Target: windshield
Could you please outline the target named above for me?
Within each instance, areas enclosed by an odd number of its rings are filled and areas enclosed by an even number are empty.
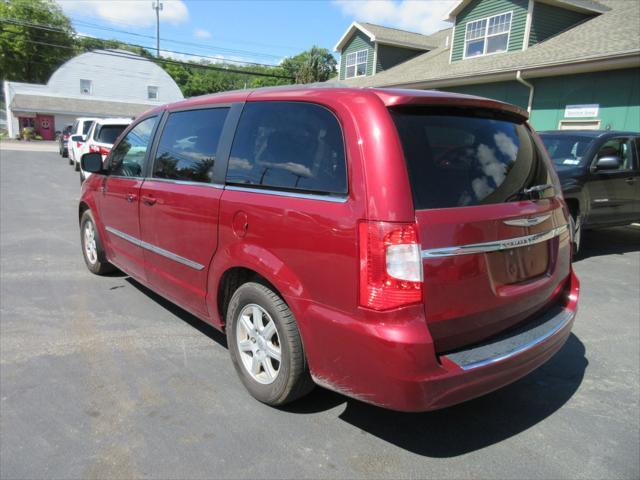
[[[128,125],[105,125],[101,126],[95,136],[97,141],[102,143],[113,144],[118,137],[124,130]]]
[[[579,166],[583,164],[583,157],[593,140],[592,137],[573,135],[557,135],[541,134],[540,136],[553,162],[558,166]]]
[[[440,114],[424,109],[406,109],[391,112],[402,143],[416,209],[457,207],[507,202],[518,198],[526,187],[551,183],[547,170],[538,153],[530,133],[524,125],[486,115],[452,111]]]

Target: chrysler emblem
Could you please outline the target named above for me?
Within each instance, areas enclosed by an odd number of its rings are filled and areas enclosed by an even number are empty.
[[[537,225],[545,221],[551,217],[551,214],[535,217],[523,218],[510,220],[506,220],[503,222],[507,225],[511,226],[528,227]]]

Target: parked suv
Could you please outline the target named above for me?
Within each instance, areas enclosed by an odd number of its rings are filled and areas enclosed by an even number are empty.
[[[289,88],[231,92],[195,98],[152,110],[138,118],[120,138],[103,164],[100,154],[84,154],[83,169],[95,173],[83,185],[79,209],[82,249],[88,269],[100,275],[115,267],[226,333],[231,358],[243,384],[258,400],[278,406],[306,394],[315,383],[373,404],[404,411],[420,411],[445,407],[486,393],[516,380],[547,361],[566,342],[575,317],[579,286],[572,270],[569,218],[555,173],[539,139],[526,122],[526,113],[513,106],[482,98],[428,91],[324,88]]]
[[[75,170],[79,172],[80,166],[80,160],[82,153],[86,153],[83,149],[88,133],[94,121],[99,120],[96,118],[81,117],[76,119],[71,130],[68,145],[68,150],[69,164],[74,166]]]
[[[565,200],[571,213],[574,227],[575,253],[579,250],[583,230],[599,227],[621,226],[640,221],[640,133],[636,132],[584,130],[586,131],[547,131],[540,134],[560,178]]]
[[[105,119],[98,119],[92,124],[87,136],[86,141],[82,149],[82,153],[93,152],[102,154],[103,161],[110,151],[114,143],[118,137],[132,121],[130,118],[107,118]],[[81,183],[91,174],[80,169],[80,179]]]

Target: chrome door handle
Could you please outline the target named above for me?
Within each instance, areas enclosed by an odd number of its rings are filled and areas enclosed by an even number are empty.
[[[127,202],[130,203],[134,202],[136,200],[137,196],[135,194],[129,193],[126,198]]]
[[[636,179],[632,177],[628,177],[630,178],[626,178],[625,181],[627,184],[632,185],[635,183]]]

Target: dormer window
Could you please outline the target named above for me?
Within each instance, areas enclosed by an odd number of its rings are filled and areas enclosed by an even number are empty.
[[[346,67],[345,78],[351,78],[363,76],[366,76],[367,69],[368,55],[368,50],[362,50],[346,54]]]
[[[501,14],[477,20],[467,23],[465,34],[465,41],[464,58],[468,58],[507,51],[511,26],[512,12]]]

